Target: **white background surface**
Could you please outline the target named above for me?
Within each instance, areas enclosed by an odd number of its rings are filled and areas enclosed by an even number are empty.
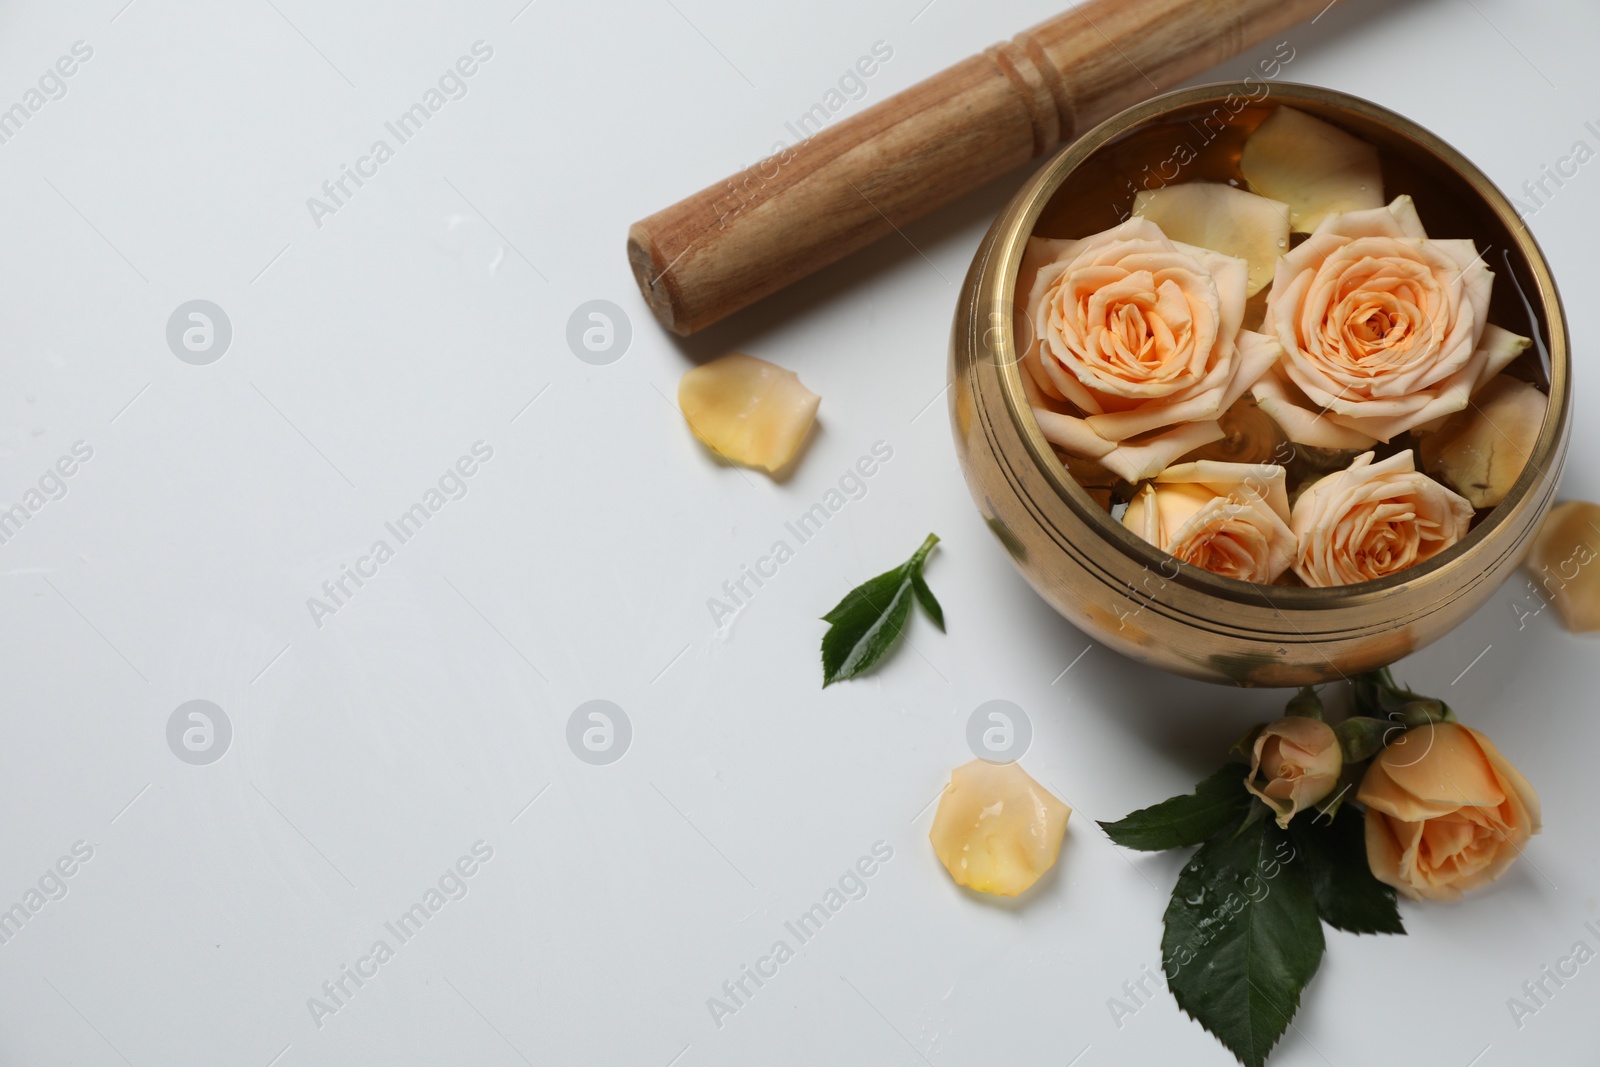
[[[1230,691],[1135,669],[1055,617],[1019,579],[968,503],[940,398],[954,291],[985,228],[1021,173],[687,345],[649,319],[622,255],[627,224],[757,159],[878,40],[894,50],[851,113],[1055,12],[1055,0],[825,0],[797,6],[682,0],[315,4],[304,0],[96,0],[0,10],[0,107],[8,106],[79,39],[94,55],[0,152],[0,506],[11,506],[80,439],[94,455],[1,551],[0,908],[18,901],[80,839],[94,855],[0,952],[0,1065],[671,1064],[1227,1064],[1230,1057],[1163,994],[1117,1026],[1107,1001],[1158,961],[1159,919],[1181,857],[1120,854],[1092,824],[1191,787],[1249,722],[1275,714],[1284,694]],[[1504,881],[1459,906],[1404,907],[1408,938],[1336,934],[1276,1065],[1592,1063],[1600,963],[1586,968],[1518,1030],[1505,1003],[1600,917],[1594,803],[1596,645],[1563,633],[1548,612],[1519,631],[1511,585],[1470,623],[1399,670],[1492,735],[1542,792],[1548,827]],[[1587,2],[1341,0],[1315,25],[1286,33],[1297,55],[1282,76],[1369,96],[1439,132],[1513,194],[1600,121],[1599,13]],[[992,697],[1021,704],[1036,732],[1024,765],[1076,807],[1058,869],[1020,906],[979,899],[953,887],[926,844],[932,799],[966,751],[966,715]],[[712,463],[667,399],[691,361],[735,348],[793,367],[823,398],[820,433],[787,483]],[[817,618],[852,584],[901,561],[931,529],[945,538],[927,571],[951,622],[946,636],[917,620],[906,648],[872,678],[820,691]],[[1579,410],[1564,495],[1595,498],[1594,287],[1600,165],[1592,165],[1531,218],[1569,303]],[[879,440],[894,458],[719,634],[705,605]],[[827,927],[719,1029],[705,1004],[880,840],[894,855]],[[320,629],[305,603],[480,440],[493,460]],[[305,203],[481,39],[494,57],[320,229]],[[586,766],[563,740],[572,710],[599,697],[625,708],[635,736],[619,763]],[[571,311],[603,297],[632,317],[632,347],[609,367],[581,363],[564,341]],[[211,366],[180,363],[164,341],[168,315],[195,297],[226,309],[234,340]],[[235,734],[220,761],[191,767],[167,748],[168,716],[197,697],[224,708]],[[383,929],[480,840],[494,855],[408,944]],[[306,1002],[382,937],[395,955],[319,1028]],[[1213,75],[1241,77],[1274,42]]]

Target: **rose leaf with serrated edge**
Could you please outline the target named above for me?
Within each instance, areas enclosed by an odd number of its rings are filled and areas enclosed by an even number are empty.
[[[1180,873],[1164,917],[1163,956],[1168,985],[1181,1009],[1217,1037],[1246,1067],[1261,1067],[1298,1008],[1302,991],[1316,971],[1325,948],[1308,864],[1273,821],[1262,819],[1234,834],[1223,832],[1205,843]]]
[[[1229,763],[1198,784],[1194,793],[1176,796],[1155,805],[1135,811],[1120,820],[1100,824],[1114,843],[1133,849],[1155,851],[1199,844],[1223,829],[1239,824],[1252,799],[1243,786],[1249,769],[1242,763]]]
[[[1303,812],[1290,823],[1291,842],[1307,863],[1320,918],[1334,928],[1358,934],[1369,933],[1405,934],[1405,930],[1396,905],[1396,890],[1373,876],[1367,860],[1363,814],[1348,807],[1341,807],[1331,821],[1324,817],[1308,818],[1313,812]]]

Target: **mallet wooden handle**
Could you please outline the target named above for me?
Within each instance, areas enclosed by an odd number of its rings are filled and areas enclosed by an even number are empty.
[[[642,293],[661,323],[678,334],[689,335],[821,268],[1034,158],[1132,104],[1207,69],[1326,8],[1328,0],[1092,0],[989,49],[631,226],[627,253]]]

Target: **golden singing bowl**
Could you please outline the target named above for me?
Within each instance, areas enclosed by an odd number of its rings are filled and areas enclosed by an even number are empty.
[[[1141,663],[1216,683],[1283,687],[1326,682],[1389,664],[1441,637],[1481,607],[1520,563],[1554,497],[1568,442],[1571,404],[1568,332],[1554,281],[1542,253],[1506,198],[1468,159],[1414,122],[1359,98],[1317,87],[1254,81],[1203,86],[1158,96],[1107,120],[1058,153],[1017,193],[983,240],[961,290],[951,342],[951,417],[957,448],[973,500],[1020,572],[1049,604],[1093,639]],[[1081,237],[1109,228],[1125,217],[1138,186],[1216,177],[1236,163],[1242,142],[1276,105],[1289,105],[1333,123],[1379,148],[1387,199],[1411,193],[1431,237],[1474,239],[1495,276],[1490,321],[1535,340],[1516,366],[1548,388],[1549,405],[1533,454],[1511,491],[1460,543],[1429,560],[1384,579],[1333,588],[1252,585],[1181,563],[1122,527],[1067,472],[1036,425],[1023,390],[1012,308],[1019,265],[1028,236]]]

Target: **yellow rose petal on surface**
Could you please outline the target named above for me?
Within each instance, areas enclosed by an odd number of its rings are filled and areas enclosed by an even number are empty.
[[[957,884],[996,895],[1015,896],[1030,888],[1056,861],[1071,809],[1034,780],[1017,763],[995,764],[979,759],[956,768],[940,799],[929,836],[937,855]]]
[[[1256,194],[1289,204],[1291,224],[1297,232],[1313,232],[1327,215],[1381,207],[1384,203],[1381,167],[1376,148],[1329,124],[1300,111],[1280,106],[1258,127],[1245,144],[1240,161],[1240,171]]]
[[[1418,449],[1425,470],[1452,487],[1477,508],[1493,507],[1501,502],[1526,467],[1542,427],[1548,402],[1546,396],[1530,383],[1501,374],[1487,383],[1475,396],[1470,407],[1446,418],[1437,432],[1421,436]]]
[[[1190,182],[1137,193],[1132,213],[1154,222],[1169,239],[1245,260],[1248,265],[1247,296],[1252,296],[1271,283],[1277,259],[1289,250],[1290,205],[1220,183]]]
[[[1526,565],[1538,595],[1552,602],[1567,630],[1582,633],[1600,631],[1600,549],[1600,505],[1587,502],[1569,501],[1558,505],[1547,515],[1537,534]]]
[[[814,421],[821,399],[802,385],[795,373],[766,361],[740,353],[732,353],[684,373],[678,389],[678,405],[694,434],[720,455],[735,462],[772,471],[780,469],[794,457]]]

